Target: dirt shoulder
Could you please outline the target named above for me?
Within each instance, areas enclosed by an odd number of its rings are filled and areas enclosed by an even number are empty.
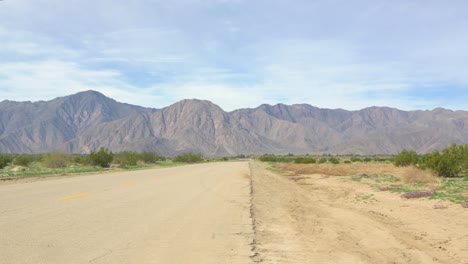
[[[256,247],[259,259],[265,263],[464,263],[468,263],[468,210],[456,205],[440,210],[432,209],[433,201],[421,200],[403,200],[396,194],[376,191],[365,185],[339,177],[319,175],[304,175],[300,177],[292,177],[282,176],[267,169],[264,163],[252,162],[253,206],[256,229]]]

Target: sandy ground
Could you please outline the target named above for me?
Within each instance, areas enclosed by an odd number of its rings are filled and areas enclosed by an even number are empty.
[[[0,264],[99,263],[163,263],[251,263],[253,234],[252,225],[249,167],[247,162],[202,164],[170,168],[69,177],[40,179],[36,181],[29,179],[23,181],[19,180],[0,185]]]
[[[253,185],[253,212],[255,221],[256,253],[255,261],[265,263],[450,263],[468,263],[468,210],[454,204],[445,209],[432,209],[434,202],[422,199],[414,200],[402,200],[398,195],[387,192],[374,191],[365,185],[338,177],[319,175],[301,175],[301,179],[295,181],[286,176],[281,176],[266,169],[266,164],[251,162]]]

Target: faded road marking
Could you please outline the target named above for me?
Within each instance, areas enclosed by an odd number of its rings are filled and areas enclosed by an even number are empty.
[[[87,193],[80,193],[82,194],[78,194],[64,197],[63,200],[68,200],[84,197],[90,195]]]

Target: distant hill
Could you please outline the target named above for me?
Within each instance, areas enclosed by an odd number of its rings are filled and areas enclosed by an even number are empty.
[[[226,112],[218,106],[208,101],[194,99],[181,101],[162,109],[151,109],[117,102],[95,91],[87,91],[49,101],[31,102],[20,102],[6,101],[0,102],[0,153],[41,153],[55,150],[74,153],[85,153],[103,146],[115,151],[128,150],[145,151],[156,151],[164,155],[174,155],[186,152],[200,152],[208,156],[216,156],[246,154],[285,154],[289,153],[302,154],[394,154],[405,148],[424,153],[445,147],[452,143],[468,143],[468,111],[454,111],[438,108],[431,111],[405,111],[384,107],[371,107],[356,111],[321,109],[306,104],[290,105],[262,105],[253,109],[241,109],[230,112]]]

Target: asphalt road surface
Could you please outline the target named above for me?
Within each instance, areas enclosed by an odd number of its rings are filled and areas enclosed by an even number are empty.
[[[0,263],[48,263],[113,263],[250,263],[251,244],[253,238],[252,221],[250,217],[250,186],[248,162],[231,162],[229,163],[215,163],[169,168],[68,177],[38,181],[0,185]]]

